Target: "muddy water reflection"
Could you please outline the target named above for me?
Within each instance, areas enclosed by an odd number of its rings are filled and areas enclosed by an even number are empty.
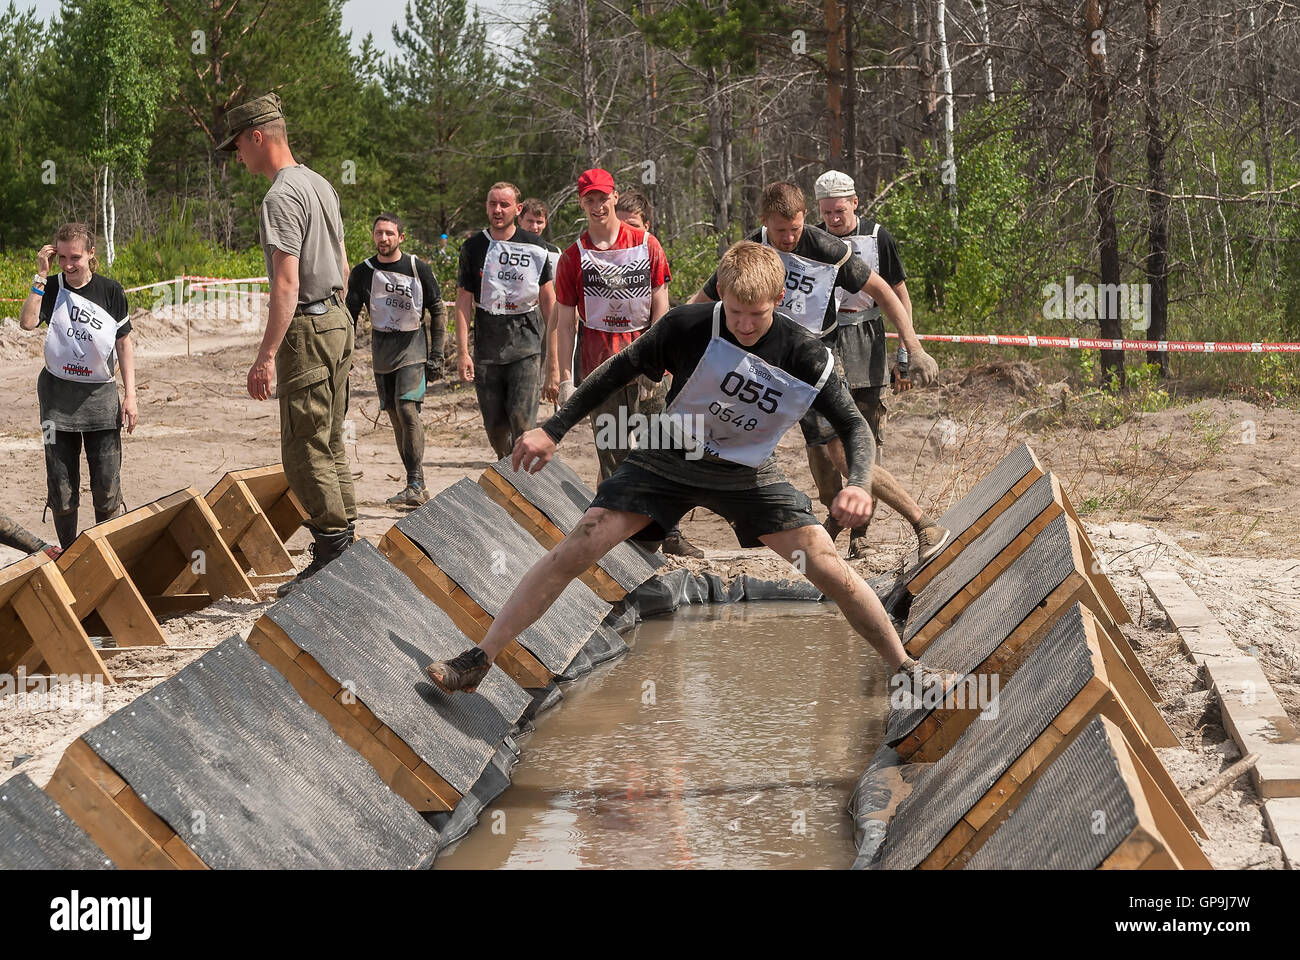
[[[886,710],[885,665],[830,604],[769,602],[687,608],[672,617],[647,621],[626,637],[633,648],[627,656],[564,688],[565,702],[540,718],[537,732],[525,741],[513,783],[459,847],[437,858],[438,868],[575,868],[579,867],[684,868],[846,868],[853,860],[852,831],[844,807],[856,777],[880,742]]]

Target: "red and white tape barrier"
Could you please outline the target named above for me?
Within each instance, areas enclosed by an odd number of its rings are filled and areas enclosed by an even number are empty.
[[[918,340],[944,343],[1051,348],[1201,353],[1300,353],[1300,342],[1254,342],[1166,341],[1026,335],[964,335],[918,334]],[[886,337],[897,340],[898,333],[888,332]]]
[[[228,278],[192,275],[182,275],[171,279],[125,288],[124,293],[130,293],[188,282],[191,289],[201,289],[212,286],[235,284],[267,284],[269,281],[267,277]],[[23,303],[27,297],[21,298],[0,298],[0,302]]]

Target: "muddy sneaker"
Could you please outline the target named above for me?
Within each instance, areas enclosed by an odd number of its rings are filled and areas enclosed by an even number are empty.
[[[701,559],[705,556],[703,551],[689,542],[680,532],[670,533],[662,543],[661,549],[664,554]]]
[[[936,556],[941,549],[946,545],[951,535],[951,531],[934,523],[933,525],[917,530],[919,562],[925,562]]]
[[[864,559],[873,549],[869,544],[867,536],[867,529],[865,526],[851,529],[850,547],[847,558],[851,560]]]
[[[407,485],[403,490],[386,500],[385,504],[389,506],[420,506],[428,502],[430,498],[427,490],[424,486]]]
[[[442,690],[447,693],[461,691],[472,694],[490,670],[491,662],[484,651],[475,645],[448,661],[437,661],[427,666],[425,671],[429,678]]]
[[[911,709],[923,707],[933,709],[941,705],[945,696],[963,681],[965,675],[949,671],[935,671],[913,659],[909,659],[888,680],[891,705],[901,709]]]
[[[833,544],[843,529],[842,525],[832,517],[828,516],[823,525]]]

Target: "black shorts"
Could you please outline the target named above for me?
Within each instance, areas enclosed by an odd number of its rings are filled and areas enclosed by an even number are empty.
[[[679,483],[624,461],[611,476],[599,485],[590,506],[648,515],[652,522],[630,538],[639,541],[659,541],[694,507],[705,507],[730,522],[741,548],[762,546],[758,537],[820,523],[813,515],[810,498],[786,481],[744,490],[713,490]]]
[[[390,373],[375,373],[376,386],[381,410],[394,410],[398,401],[412,401],[421,404],[426,391],[426,379],[425,364],[407,364]]]

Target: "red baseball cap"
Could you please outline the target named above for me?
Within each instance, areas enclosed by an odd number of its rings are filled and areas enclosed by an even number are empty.
[[[598,168],[593,168],[585,171],[579,176],[577,184],[578,194],[582,196],[593,191],[599,191],[609,194],[615,192],[615,184],[613,176],[606,170]]]

